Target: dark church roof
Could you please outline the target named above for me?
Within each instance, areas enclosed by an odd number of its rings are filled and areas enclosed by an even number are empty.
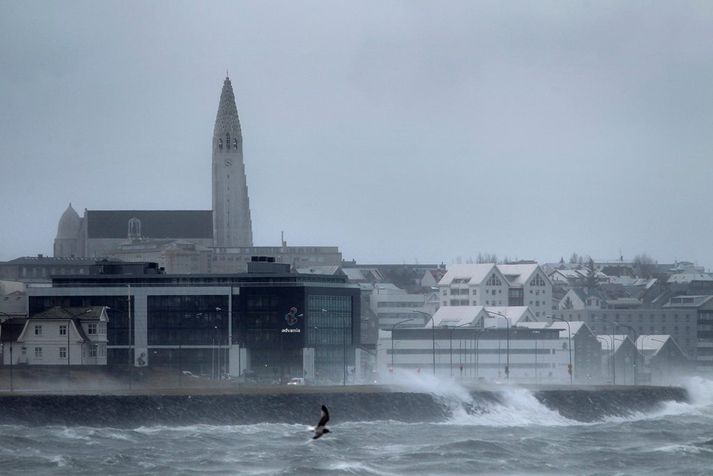
[[[213,231],[212,210],[171,210],[167,211],[157,210],[87,210],[85,214],[88,238],[112,238],[125,239],[128,235],[128,223],[131,218],[138,218],[141,222],[141,233],[143,237],[157,239],[163,238],[212,239]]]

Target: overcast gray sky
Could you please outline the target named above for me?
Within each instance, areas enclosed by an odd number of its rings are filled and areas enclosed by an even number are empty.
[[[77,2],[0,2],[0,260],[51,252],[58,220],[70,200],[81,215],[83,209],[210,209],[212,129],[225,70],[229,68],[242,124],[255,245],[277,245],[282,229],[291,245],[338,245],[345,258],[364,262],[449,262],[486,252],[514,258],[554,261],[575,251],[604,259],[646,252],[662,262],[685,258],[713,267],[713,2],[586,2],[396,2]]]

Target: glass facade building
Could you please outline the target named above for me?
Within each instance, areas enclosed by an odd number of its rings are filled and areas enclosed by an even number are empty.
[[[31,314],[53,307],[109,306],[107,366],[125,366],[133,360],[134,365],[167,368],[179,373],[187,371],[214,378],[243,375],[254,381],[276,383],[298,376],[330,384],[349,381],[355,365],[355,350],[359,344],[360,289],[348,284],[345,276],[319,275],[303,275],[286,272],[263,272],[225,275],[103,274],[57,277],[50,288],[32,288],[28,291]]]

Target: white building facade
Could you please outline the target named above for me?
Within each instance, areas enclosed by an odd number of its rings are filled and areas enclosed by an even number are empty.
[[[441,296],[441,306],[529,306],[536,318],[543,318],[552,312],[552,284],[540,266],[534,263],[497,265],[493,264],[471,264],[451,265],[438,285]]]
[[[106,366],[107,330],[108,316],[106,307],[78,308],[54,308],[32,316],[26,320],[24,327],[15,341],[5,343],[8,348],[3,350],[3,365],[94,366]]]

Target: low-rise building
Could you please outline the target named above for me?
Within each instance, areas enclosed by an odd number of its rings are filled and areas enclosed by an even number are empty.
[[[575,322],[550,321],[548,322],[522,322],[517,326],[535,329],[558,329],[560,333],[560,341],[562,349],[571,351],[570,361],[572,365],[573,381],[580,383],[597,383],[601,381],[601,344],[595,335],[584,322]]]
[[[506,308],[488,308],[481,306],[448,306],[440,308],[426,326],[418,328],[400,327],[380,331],[377,347],[377,366],[381,382],[390,382],[398,371],[426,372],[443,377],[450,377],[464,381],[478,382],[565,383],[570,381],[568,370],[570,352],[567,345],[563,345],[560,328],[528,328],[522,324],[535,321],[526,306]]]
[[[596,337],[601,342],[602,352],[601,356],[602,362],[602,373],[605,381],[614,384],[628,384],[632,385],[638,383],[641,373],[640,369],[643,364],[642,358],[636,348],[635,343],[628,335],[622,334],[601,334]]]
[[[690,370],[690,363],[683,352],[672,337],[668,335],[641,335],[636,342],[636,347],[643,357],[644,363],[644,381],[660,384],[669,383],[676,377],[680,377]]]
[[[2,330],[6,330],[6,323],[8,333],[7,340],[4,339],[3,360],[4,365],[95,366],[99,365],[104,366],[107,362],[107,324],[109,320],[106,306],[93,306],[84,308],[65,308],[55,307],[32,315],[26,319],[13,319],[9,322],[3,323]],[[16,332],[22,322],[22,328],[17,334]],[[11,330],[14,325],[15,331]]]
[[[584,321],[596,335],[626,332],[632,339],[636,339],[639,335],[654,334],[665,334],[673,336],[676,341],[687,356],[692,359],[696,358],[700,339],[697,335],[702,332],[701,337],[706,336],[705,331],[698,331],[699,309],[694,306],[685,307],[677,303],[672,303],[663,307],[642,307],[630,309],[560,309],[553,312],[554,316],[567,321]],[[711,346],[711,361],[713,365],[713,332],[710,333],[712,337],[709,342]],[[713,325],[713,311],[711,321]]]

